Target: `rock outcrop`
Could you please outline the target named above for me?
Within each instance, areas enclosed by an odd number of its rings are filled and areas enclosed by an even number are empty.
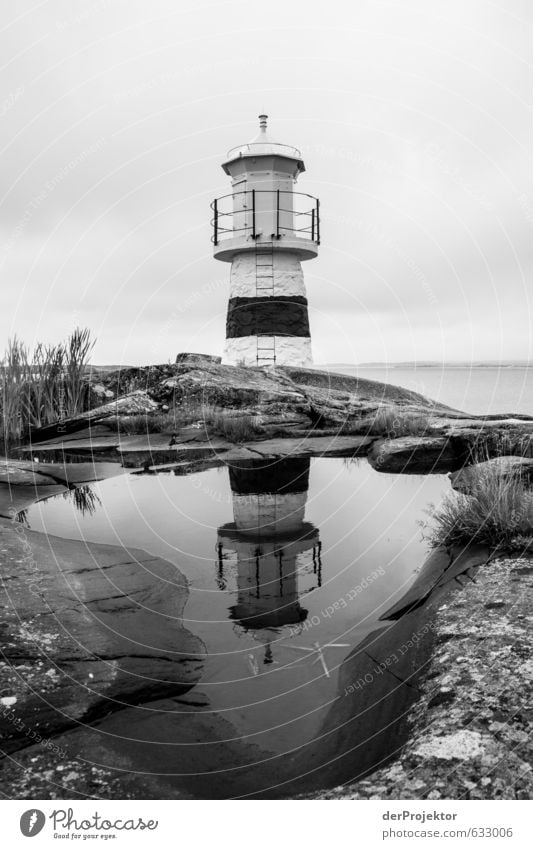
[[[499,478],[503,480],[519,479],[525,484],[529,486],[533,484],[533,459],[515,456],[501,456],[487,461],[467,466],[450,475],[451,487],[462,494],[472,494],[481,481],[488,476]]]
[[[378,409],[382,405],[392,404],[414,409],[423,408],[425,412],[454,412],[418,394],[402,388],[363,379],[313,369],[282,367],[259,368],[222,365],[218,358],[197,354],[179,354],[175,364],[125,368],[104,374],[98,373],[98,390],[113,394],[114,399],[78,417],[81,427],[109,416],[119,414],[149,413],[157,408],[178,407],[200,410],[209,405],[222,409],[245,412],[264,417],[299,417],[300,425],[313,428],[318,424],[337,426],[360,420]],[[65,420],[54,425],[34,430],[34,436],[46,440],[51,427],[63,427],[66,434],[72,422]]]
[[[137,415],[142,414],[147,415],[154,412],[158,409],[158,404],[145,391],[135,390],[125,395],[115,398],[88,411],[71,417],[66,417],[54,423],[37,428],[31,430],[30,442],[41,441],[55,437],[61,437],[117,415]]]
[[[220,364],[223,359],[219,356],[206,354],[183,352],[178,354],[177,354],[175,362],[178,364],[182,364],[186,363],[198,365],[200,366],[208,364]]]
[[[32,451],[61,447],[68,451],[95,452],[105,457],[129,450],[129,438],[124,433],[129,416],[136,416],[135,427],[139,429],[145,445],[138,450],[152,451],[173,448],[177,459],[177,449],[187,445],[190,459],[194,442],[200,453],[211,443],[213,456],[219,454],[220,436],[228,444],[227,431],[217,423],[217,416],[229,418],[247,417],[253,424],[245,438],[234,438],[247,446],[273,438],[308,439],[319,437],[365,437],[373,445],[368,458],[375,469],[382,472],[424,474],[454,471],[479,459],[506,454],[533,456],[533,418],[525,416],[467,416],[409,390],[348,375],[297,367],[259,368],[224,365],[208,355],[182,354],[175,364],[126,368],[98,375],[99,386],[112,393],[114,399],[74,419],[34,430],[30,447]],[[166,462],[160,457],[153,462]],[[145,420],[138,421],[140,412]]]
[[[166,695],[185,693],[200,677],[204,648],[201,642],[182,626],[181,616],[188,594],[187,582],[175,566],[142,550],[67,540],[34,532],[21,525],[0,521],[0,540],[2,551],[2,653],[0,667],[0,689],[4,697],[0,709],[0,747],[5,753],[36,743],[35,730],[42,739],[77,724],[92,721],[101,715]]]
[[[532,671],[533,659],[530,639],[533,560],[516,558],[495,560],[476,571],[475,582],[466,580],[464,588],[438,607],[430,624],[434,652],[425,658],[424,676],[416,682],[419,695],[408,710],[409,738],[393,760],[376,771],[370,777],[312,796],[321,799],[437,800],[442,799],[530,799],[533,791],[533,750],[531,733]]]
[[[377,471],[398,474],[426,474],[445,473],[459,468],[467,460],[467,453],[460,444],[444,436],[435,435],[418,437],[412,436],[401,437],[396,439],[381,439],[374,442],[369,452],[368,457],[370,463]]]

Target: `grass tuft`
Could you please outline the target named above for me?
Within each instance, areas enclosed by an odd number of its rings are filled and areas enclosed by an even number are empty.
[[[494,547],[498,545],[515,547],[516,539],[533,538],[533,494],[524,483],[519,473],[503,476],[497,468],[491,467],[478,472],[469,495],[451,493],[446,496],[440,506],[431,510],[432,524],[429,537],[431,544],[435,546],[442,545],[447,546],[472,542],[482,543]]]
[[[370,423],[368,431],[369,434],[392,438],[392,439],[404,436],[422,436],[427,434],[429,426],[427,417],[422,414],[406,411],[395,405],[383,406],[378,409]]]
[[[222,410],[215,413],[213,417],[212,426],[213,432],[233,442],[240,443],[256,439],[261,430],[258,417],[249,414],[237,415],[229,411]]]

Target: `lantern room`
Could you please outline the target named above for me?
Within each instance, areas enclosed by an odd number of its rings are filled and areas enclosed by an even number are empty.
[[[275,142],[267,131],[267,115],[260,115],[260,132],[250,143],[230,149],[222,168],[232,181],[232,193],[213,200],[213,232],[214,254],[217,259],[231,262],[238,251],[253,250],[258,242],[275,242],[276,249],[295,251],[300,261],[316,257],[320,241],[320,212],[318,199],[309,194],[295,191],[298,176],[306,170],[300,151],[293,147]]]

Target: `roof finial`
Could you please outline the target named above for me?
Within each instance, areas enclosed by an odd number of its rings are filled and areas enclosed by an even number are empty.
[[[262,114],[257,117],[259,117],[260,127],[260,131],[265,132],[266,132],[268,115],[264,114]]]

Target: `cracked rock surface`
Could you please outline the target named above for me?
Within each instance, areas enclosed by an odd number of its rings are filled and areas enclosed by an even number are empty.
[[[409,709],[410,738],[393,761],[360,781],[313,795],[321,799],[529,799],[533,791],[533,652],[530,634],[533,621],[533,558],[501,558],[480,567],[472,580],[437,609],[432,626],[434,646],[431,657],[418,684],[421,696]]]
[[[181,615],[188,596],[187,582],[175,566],[142,550],[68,540],[33,532],[23,526],[0,520],[1,603],[4,611],[1,625],[0,686],[0,749],[9,753],[34,744],[36,731],[44,738],[77,724],[90,721],[128,705],[142,703],[163,695],[184,693],[199,679],[204,651],[203,643],[182,626]]]

